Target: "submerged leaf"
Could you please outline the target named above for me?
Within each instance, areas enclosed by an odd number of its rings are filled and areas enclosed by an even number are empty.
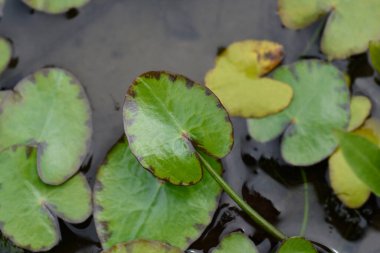
[[[141,164],[159,178],[177,185],[190,185],[199,182],[202,178],[202,169],[198,155],[199,150],[217,158],[221,158],[228,154],[233,143],[232,126],[227,113],[215,95],[205,88],[181,75],[174,75],[164,72],[148,72],[138,77],[128,90],[124,106],[124,128],[130,144],[130,148]]]
[[[60,186],[50,186],[45,184],[39,179],[36,168],[37,160],[37,150],[33,148],[22,146],[6,149],[0,153],[0,183],[1,187],[0,196],[0,216],[1,230],[4,235],[12,240],[18,246],[33,251],[46,251],[56,245],[60,239],[60,235],[58,223],[58,217],[70,223],[80,223],[87,219],[91,213],[91,191],[84,176],[79,174]]]
[[[294,91],[294,96],[293,101],[290,106],[280,113],[260,119],[252,119],[248,120],[250,133],[253,138],[261,142],[267,142],[279,136],[284,131],[281,146],[281,151],[284,158],[288,163],[295,165],[311,165],[324,159],[332,153],[337,145],[337,141],[333,132],[335,128],[344,129],[347,127],[349,120],[349,93],[344,76],[337,68],[330,64],[315,60],[304,60],[289,66],[284,66],[275,71],[274,78],[278,80],[283,81],[291,85]]]
[[[369,47],[369,54],[370,60],[374,69],[379,73],[380,73],[380,41],[371,41]]]
[[[155,241],[139,240],[137,241],[133,241],[128,243],[118,244],[109,249],[102,252],[103,253],[183,253],[180,249],[172,247],[170,245]]]
[[[30,144],[38,147],[38,172],[42,180],[47,184],[58,185],[64,182],[78,171],[88,151],[92,133],[91,114],[87,98],[79,82],[69,73],[61,69],[53,68],[40,70],[18,83],[11,95],[6,98],[0,105],[0,151],[17,144]]]
[[[223,238],[223,239],[220,245],[216,249],[211,252],[214,253],[242,253],[240,252],[249,253],[258,253],[258,251],[252,241],[242,233],[233,233]]]
[[[290,238],[288,239],[282,244],[277,252],[278,253],[317,253],[317,251],[314,247],[312,243],[302,238],[294,237],[296,238]]]
[[[79,8],[87,4],[90,0],[23,0],[23,2],[33,9],[47,13],[52,14],[57,14],[66,12],[73,8]]]
[[[104,248],[106,249],[116,244],[136,239],[146,239],[164,241],[182,249],[186,249],[190,242],[198,238],[205,227],[211,222],[212,214],[217,206],[217,202],[221,189],[206,171],[203,180],[196,185],[187,187],[177,186],[159,181],[140,165],[129,149],[127,142],[123,140],[112,149],[107,157],[107,161],[99,170],[97,176],[94,195],[95,209],[94,215],[97,232]],[[220,164],[209,158],[210,163],[221,172]]]
[[[303,28],[311,24],[324,15],[329,14],[323,34],[321,47],[323,52],[331,59],[343,59],[355,54],[362,53],[368,49],[368,45],[371,40],[380,40],[380,30],[378,26],[378,21],[380,10],[380,1],[376,0],[344,0],[279,0],[279,14],[284,25],[289,28],[296,29]]]
[[[215,68],[208,72],[205,79],[206,86],[215,93],[232,116],[251,117],[261,117],[281,111],[288,106],[292,98],[293,93],[290,86],[281,82],[267,78],[259,78],[263,75],[270,71],[280,63],[283,58],[283,47],[275,42],[263,41],[245,40],[247,41],[236,42],[232,44],[217,58]]]
[[[7,68],[11,59],[12,55],[12,46],[10,42],[7,39],[0,37],[0,74]],[[2,6],[1,0],[0,1],[0,8],[1,10]]]
[[[350,113],[351,115],[349,124],[348,129],[348,131],[352,131],[356,129],[362,125],[366,119],[370,114],[372,106],[371,102],[367,97],[363,96],[353,96],[351,100],[350,109]]]

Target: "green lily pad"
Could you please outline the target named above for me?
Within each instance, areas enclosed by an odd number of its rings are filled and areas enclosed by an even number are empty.
[[[138,241],[134,241],[127,243],[119,244],[109,249],[102,252],[103,253],[183,253],[180,249],[172,247],[170,245],[155,241],[139,240]]]
[[[233,43],[217,58],[215,68],[208,72],[205,79],[206,86],[216,94],[231,116],[239,116],[248,118],[257,117],[263,117],[280,111],[287,107],[290,103],[292,98],[293,92],[290,86],[284,83],[268,78],[259,78],[263,75],[270,71],[282,61],[283,57],[283,47],[279,44],[268,41],[263,41],[247,40]]]
[[[71,9],[74,8],[79,8],[87,4],[90,0],[23,0],[23,2],[33,9],[43,12],[51,14],[58,14],[66,12]]]
[[[252,241],[243,234],[241,233],[233,233],[223,238],[223,239],[220,245],[216,249],[211,252],[216,253],[238,253],[242,252],[247,253],[258,253],[258,251]]]
[[[378,22],[380,10],[380,2],[377,0],[363,0],[359,1],[355,0],[279,0],[279,14],[284,25],[289,28],[298,29],[306,27],[314,22],[322,16],[329,14],[329,16],[325,26],[321,43],[321,50],[331,59],[343,59],[355,54],[364,53],[368,48],[369,42],[373,40],[380,40],[380,30],[378,26]]]
[[[371,41],[369,47],[369,57],[372,65],[375,70],[379,73],[380,73],[380,41]]]
[[[60,235],[58,223],[58,217],[70,223],[80,223],[87,219],[90,215],[92,210],[91,201],[91,191],[84,176],[79,174],[60,186],[50,186],[43,183],[38,176],[36,167],[37,161],[37,149],[23,146],[8,148],[0,153],[0,183],[1,187],[0,196],[0,220],[2,233],[16,245],[31,251],[46,251],[56,245],[60,239]]]
[[[71,74],[64,70],[55,68],[49,68],[40,70],[24,79],[14,88],[14,92],[1,103],[0,112],[0,151],[14,145],[23,144],[32,144],[38,146],[38,172],[43,182],[53,185],[58,185],[64,182],[78,171],[83,160],[88,152],[92,132],[91,113],[87,98],[80,84]]]
[[[148,72],[138,77],[128,90],[124,106],[124,128],[130,144],[130,148],[141,164],[159,178],[177,185],[190,185],[199,182],[202,178],[203,172],[197,153],[201,151],[217,158],[221,158],[228,154],[233,143],[232,126],[227,113],[215,95],[207,89],[181,75],[175,75],[164,72]]]
[[[12,47],[11,43],[7,39],[0,37],[0,74],[7,68],[12,57]],[[0,9],[2,8],[2,4],[0,0]],[[1,10],[0,12],[1,14]]]
[[[363,96],[353,96],[351,100],[350,108],[351,116],[348,128],[348,131],[352,131],[356,129],[362,125],[368,117],[370,114],[372,106],[371,102],[367,97]]]
[[[260,119],[252,119],[248,120],[250,135],[255,139],[261,142],[267,142],[279,136],[283,133],[281,148],[282,155],[287,162],[294,165],[310,165],[318,162],[326,158],[333,152],[337,145],[337,141],[333,131],[335,129],[345,129],[349,122],[349,108],[350,104],[349,93],[344,76],[340,71],[331,64],[315,60],[303,60],[289,66],[284,66],[275,71],[274,78],[287,83],[292,86],[294,93],[293,101],[290,106],[280,113]]]
[[[115,244],[137,239],[145,239],[163,241],[185,250],[191,242],[198,238],[203,230],[211,221],[213,213],[217,206],[218,199],[221,189],[218,185],[206,171],[203,179],[196,185],[187,187],[177,186],[160,181],[140,165],[129,149],[127,141],[123,140],[114,147],[107,156],[106,163],[99,169],[95,185],[94,200],[95,207],[94,216],[98,235],[104,248],[108,249]],[[221,172],[221,165],[210,158],[208,161]]]
[[[312,243],[302,238],[294,237],[296,238],[291,238],[287,240],[282,244],[277,252],[278,253],[317,253],[317,251],[314,247]]]

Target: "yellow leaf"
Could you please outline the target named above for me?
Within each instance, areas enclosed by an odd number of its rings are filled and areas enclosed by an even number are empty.
[[[348,131],[352,131],[356,129],[361,126],[369,115],[371,110],[372,105],[370,100],[367,97],[363,96],[353,96],[351,100],[350,108],[351,116],[350,122],[348,127]]]
[[[212,90],[219,98],[229,113],[233,116],[239,116],[248,118],[259,117],[263,117],[281,111],[289,105],[292,99],[293,91],[289,85],[272,79],[259,77],[274,69],[282,60],[283,56],[283,47],[275,42],[263,41],[245,40],[247,41],[236,42],[232,44],[217,58],[215,68],[210,71],[206,76],[205,80],[206,86]]]

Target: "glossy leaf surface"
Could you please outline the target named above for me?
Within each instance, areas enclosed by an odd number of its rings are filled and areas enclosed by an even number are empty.
[[[261,117],[281,111],[288,106],[291,101],[293,93],[290,86],[281,82],[268,78],[259,78],[263,75],[270,71],[282,61],[283,57],[283,47],[279,44],[269,41],[265,41],[245,40],[247,41],[236,42],[232,44],[217,58],[215,67],[206,76],[205,80],[206,86],[212,90],[218,97],[226,108],[230,115],[250,118],[253,117]]]
[[[58,223],[58,217],[70,223],[80,223],[87,219],[90,215],[92,210],[91,199],[91,191],[84,176],[80,174],[74,177],[62,185],[58,186],[50,186],[43,183],[38,176],[36,167],[37,161],[37,149],[23,146],[19,146],[5,150],[0,153],[0,183],[1,187],[0,196],[0,214],[1,230],[4,235],[9,238],[18,246],[36,252],[48,250],[57,244],[61,238]]]
[[[321,17],[327,14],[329,15],[323,33],[321,44],[322,51],[331,59],[343,59],[355,54],[364,53],[368,48],[369,42],[373,40],[380,40],[380,31],[378,28],[378,21],[380,10],[380,2],[377,0],[363,0],[359,1],[355,0],[279,0],[279,13],[283,23],[286,27],[294,29],[304,28],[313,23]]]
[[[12,46],[10,42],[7,39],[0,37],[0,74],[7,68],[11,59],[12,55]],[[2,2],[0,1],[0,18],[1,16]],[[0,92],[1,94],[1,90]]]
[[[190,185],[199,182],[202,178],[203,173],[197,152],[201,151],[217,158],[221,158],[228,154],[233,143],[232,126],[227,113],[215,95],[207,89],[180,75],[174,75],[163,72],[148,72],[138,77],[129,89],[124,106],[124,128],[130,144],[130,148],[141,164],[159,178],[177,185]]]
[[[136,241],[133,241],[128,243],[120,244],[116,245],[109,249],[102,252],[103,253],[183,253],[180,249],[172,247],[172,246],[159,242],[155,241],[140,240]]]
[[[288,66],[284,66],[275,71],[274,78],[287,83],[292,86],[294,93],[293,101],[288,108],[277,114],[260,119],[254,119],[248,120],[250,134],[255,139],[261,142],[267,142],[283,134],[281,146],[281,151],[282,155],[287,162],[294,165],[310,165],[318,162],[326,158],[333,152],[337,145],[337,141],[333,131],[335,129],[345,129],[349,122],[349,109],[350,103],[349,94],[345,79],[342,73],[332,65],[327,63],[315,60],[304,60]]]
[[[120,141],[110,152],[107,157],[107,162],[99,169],[95,186],[94,200],[95,204],[95,221],[98,234],[104,249],[109,248],[115,244],[137,239],[145,239],[163,241],[185,250],[191,242],[198,238],[203,230],[211,221],[213,213],[217,206],[218,197],[222,190],[206,171],[203,180],[196,185],[186,187],[174,185],[160,181],[141,166],[131,152],[126,141]],[[220,171],[220,164],[210,159],[210,163]]]
[[[242,252],[247,253],[258,253],[258,251],[253,243],[248,237],[241,233],[233,233],[223,238],[223,239],[221,243],[216,249],[211,252],[214,253],[238,253]]]
[[[66,12],[73,8],[79,8],[83,6],[89,2],[91,0],[23,0],[23,2],[33,9],[47,13],[52,14],[57,14]]]
[[[69,72],[56,68],[49,68],[38,71],[19,82],[12,93],[0,105],[0,151],[17,144],[28,144],[38,146],[38,172],[42,180],[47,184],[58,185],[64,182],[78,171],[88,151],[92,134],[91,113],[88,100],[79,82]]]
[[[278,253],[318,253],[317,251],[312,244],[308,241],[302,238],[296,238],[291,238],[287,240],[282,244],[277,252]]]

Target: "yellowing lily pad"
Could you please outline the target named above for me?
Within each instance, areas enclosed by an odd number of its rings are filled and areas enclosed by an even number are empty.
[[[225,237],[224,237],[221,243],[216,249],[211,252],[214,253],[243,253],[241,252],[248,253],[258,253],[258,250],[257,250],[255,245],[254,244],[248,237],[241,233],[233,233],[229,235]]]
[[[230,115],[249,118],[258,117],[263,117],[280,111],[287,107],[291,101],[293,93],[291,87],[284,83],[268,78],[261,78],[259,77],[269,72],[281,62],[283,57],[283,47],[279,44],[269,41],[265,41],[245,40],[247,41],[236,42],[230,45],[216,60],[216,65],[206,76],[205,80],[206,86],[212,90],[221,101]]]
[[[23,2],[33,9],[43,12],[51,14],[57,14],[66,12],[71,9],[74,8],[79,8],[87,4],[90,0],[23,0]]]
[[[250,135],[255,139],[261,142],[267,142],[283,134],[281,146],[281,152],[284,159],[289,163],[295,165],[310,165],[318,162],[329,156],[335,149],[337,145],[337,141],[334,133],[334,129],[346,129],[349,122],[349,111],[350,101],[348,88],[344,76],[337,68],[330,64],[315,60],[304,60],[288,66],[283,66],[277,69],[274,74],[274,78],[287,83],[293,87],[294,93],[293,101],[288,108],[277,114],[260,119],[252,119],[248,120]]]
[[[373,40],[380,40],[379,18],[380,8],[380,1],[376,0],[285,0],[279,0],[279,14],[284,25],[289,28],[296,29],[303,28],[311,24],[324,15],[329,15],[323,34],[321,45],[322,51],[331,59],[343,59],[355,54],[364,53],[368,48],[369,42]]]
[[[11,59],[12,55],[12,46],[10,42],[7,39],[0,37],[0,74],[7,68]],[[0,3],[0,9],[1,7],[1,1]]]
[[[179,249],[171,246],[167,244],[155,241],[139,240],[135,241],[133,241],[128,243],[118,244],[109,249],[102,252],[103,253],[184,253]]]
[[[368,117],[370,114],[372,106],[371,102],[368,97],[362,96],[353,96],[351,100],[350,109],[351,116],[350,121],[348,128],[348,131],[352,131],[356,129],[362,125]]]
[[[369,47],[369,57],[372,65],[375,70],[379,73],[380,73],[380,41],[371,41]]]
[[[53,185],[58,185],[64,182],[78,171],[88,151],[92,132],[91,113],[88,100],[80,83],[67,71],[56,68],[48,68],[40,70],[24,79],[16,85],[12,94],[7,96],[0,104],[0,151],[15,145],[29,144],[38,146],[38,172],[43,182]]]
[[[49,250],[57,244],[61,238],[58,223],[58,217],[70,223],[79,223],[85,221],[90,215],[92,210],[91,199],[91,191],[84,176],[80,174],[72,178],[65,183],[59,186],[50,186],[43,183],[38,176],[36,167],[37,163],[37,149],[23,146],[17,146],[0,152],[0,183],[1,187],[0,196],[0,214],[1,232],[16,245],[31,251],[37,252]]]

